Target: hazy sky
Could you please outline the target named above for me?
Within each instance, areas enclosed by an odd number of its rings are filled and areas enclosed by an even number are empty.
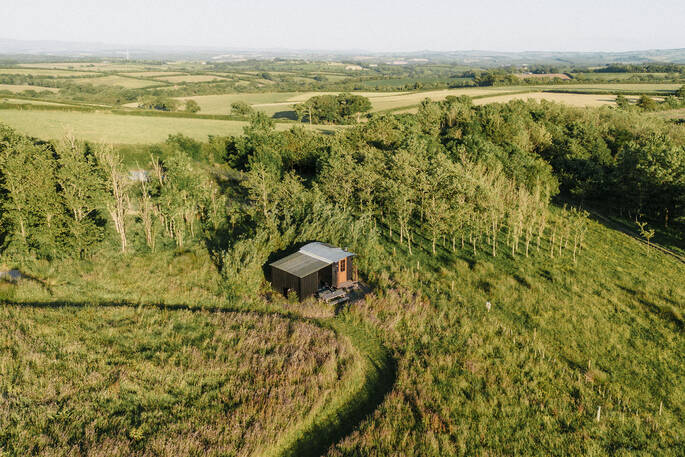
[[[99,42],[117,44],[179,45],[252,48],[361,49],[376,51],[425,50],[463,50],[474,49],[511,51],[532,50],[587,51],[685,47],[685,0],[547,0],[443,0],[342,0],[336,1],[308,0],[0,0],[0,38]]]

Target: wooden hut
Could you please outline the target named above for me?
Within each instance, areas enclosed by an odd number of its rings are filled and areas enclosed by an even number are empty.
[[[270,264],[271,272],[272,287],[277,291],[287,295],[290,290],[295,291],[301,300],[316,293],[320,289],[324,287],[341,288],[353,281],[354,277],[353,253],[325,243],[313,242],[304,246],[297,252]]]

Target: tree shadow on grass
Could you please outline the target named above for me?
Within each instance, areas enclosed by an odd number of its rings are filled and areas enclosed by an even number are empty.
[[[655,303],[647,299],[642,291],[632,289],[619,285],[619,288],[633,297],[648,311],[661,317],[673,323],[682,331],[685,327],[685,320],[683,317],[682,313],[679,312],[674,303],[673,305]],[[666,299],[672,303],[673,303],[671,299]]]

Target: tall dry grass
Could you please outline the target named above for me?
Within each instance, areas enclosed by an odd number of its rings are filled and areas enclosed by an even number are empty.
[[[135,455],[139,456],[220,455],[246,456],[274,441],[318,407],[320,400],[335,391],[352,358],[347,344],[338,340],[334,332],[302,321],[251,313],[216,313],[109,306],[53,307],[1,305],[0,318],[0,449],[5,455],[86,456]]]

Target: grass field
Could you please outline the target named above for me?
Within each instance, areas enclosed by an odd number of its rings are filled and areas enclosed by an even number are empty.
[[[545,100],[567,104],[568,106],[585,107],[610,106],[615,104],[616,97],[612,95],[572,94],[538,92],[534,93],[527,93],[488,97],[474,100],[474,104],[503,103],[513,100]],[[626,97],[635,101],[638,97]]]
[[[46,91],[54,92],[58,92],[59,89],[39,86],[29,85],[20,85],[0,84],[0,91],[8,91],[14,93],[18,93],[29,90],[33,90],[37,92]]]
[[[104,85],[119,86],[126,88],[133,89],[144,88],[164,84],[161,82],[149,81],[115,75],[110,75],[106,76],[93,78],[85,78],[74,81],[80,84]]]
[[[182,75],[178,76],[161,76],[154,78],[157,80],[173,83],[181,83],[186,82],[190,83],[203,82],[218,81],[225,80],[225,78],[219,76],[209,75]]]
[[[506,86],[490,88],[470,88],[408,93],[372,99],[373,111],[395,110],[399,113],[410,113],[416,111],[415,105],[427,97],[435,101],[441,100],[450,95],[466,95],[479,98],[473,101],[477,104],[484,104],[496,102],[505,102],[515,99],[543,99],[565,103],[572,106],[595,106],[612,105],[615,101],[615,97],[611,95],[543,93],[537,91],[548,89],[594,91],[641,91],[661,91],[666,92],[674,90],[681,86],[674,84],[575,84],[573,85],[530,86]],[[519,92],[518,94],[496,95],[503,92]],[[396,110],[401,107],[407,107],[407,109]]]
[[[0,392],[0,449],[11,455],[154,455],[167,456],[190,455],[250,455],[254,450],[266,448],[304,419],[338,388],[338,380],[351,360],[347,345],[339,342],[333,332],[313,325],[280,317],[241,313],[211,313],[95,306],[46,308],[20,305],[0,306]]]
[[[101,62],[59,62],[55,63],[20,64],[19,66],[23,67],[53,69],[72,69],[82,71],[96,72],[99,71],[114,71],[118,72],[133,71],[143,71],[149,69],[158,69],[162,70],[168,66],[166,65],[136,64]]]
[[[53,77],[66,77],[89,76],[93,76],[92,72],[61,70],[37,68],[0,68],[0,74],[29,75]]]
[[[574,84],[554,86],[535,86],[535,88],[544,89],[584,90],[616,91],[641,92],[643,91],[648,92],[671,92],[682,86],[682,84],[658,83],[618,83],[596,84],[587,83],[589,84]]]
[[[79,112],[0,110],[0,121],[7,124],[21,132],[33,136],[46,139],[58,139],[68,132],[73,133],[76,137],[91,141],[130,144],[157,143],[166,140],[169,134],[180,133],[199,140],[206,140],[208,135],[240,135],[248,122],[218,120],[122,115],[98,112],[88,113]],[[283,131],[291,128],[294,124],[277,123],[276,128]],[[330,126],[314,126],[313,128],[322,131],[332,131],[335,127]],[[303,124],[306,129],[311,127]]]
[[[147,78],[152,78],[160,76],[176,76],[185,75],[181,72],[169,71],[140,71],[138,72],[121,73],[121,75],[126,76],[138,77]]]
[[[228,114],[232,103],[242,101],[251,105],[256,109],[272,114],[268,111],[276,111],[290,107],[296,103],[302,102],[316,95],[331,94],[338,94],[335,92],[268,92],[263,93],[240,93],[184,97],[179,97],[178,100],[184,101],[188,99],[193,99],[201,106],[201,113],[210,114]],[[369,97],[373,100],[379,97],[384,97],[392,95],[394,93],[355,92],[355,94]]]
[[[610,106],[615,105],[615,96],[611,95],[575,94],[571,94],[540,92],[527,92],[512,94],[487,96],[473,100],[474,105],[483,105],[491,103],[506,103],[513,100],[544,100],[566,104],[570,106],[581,107],[587,107]],[[416,113],[418,108],[413,107],[394,111],[395,114],[412,113]],[[629,96],[628,99],[633,100],[637,98]]]
[[[403,107],[409,107],[418,104],[427,97],[434,101],[444,100],[448,96],[458,96],[465,95],[473,97],[481,96],[520,90],[528,90],[527,88],[517,87],[488,87],[486,88],[473,88],[451,89],[417,92],[412,92],[386,96],[377,97],[372,99],[373,112],[379,111],[392,110]]]

